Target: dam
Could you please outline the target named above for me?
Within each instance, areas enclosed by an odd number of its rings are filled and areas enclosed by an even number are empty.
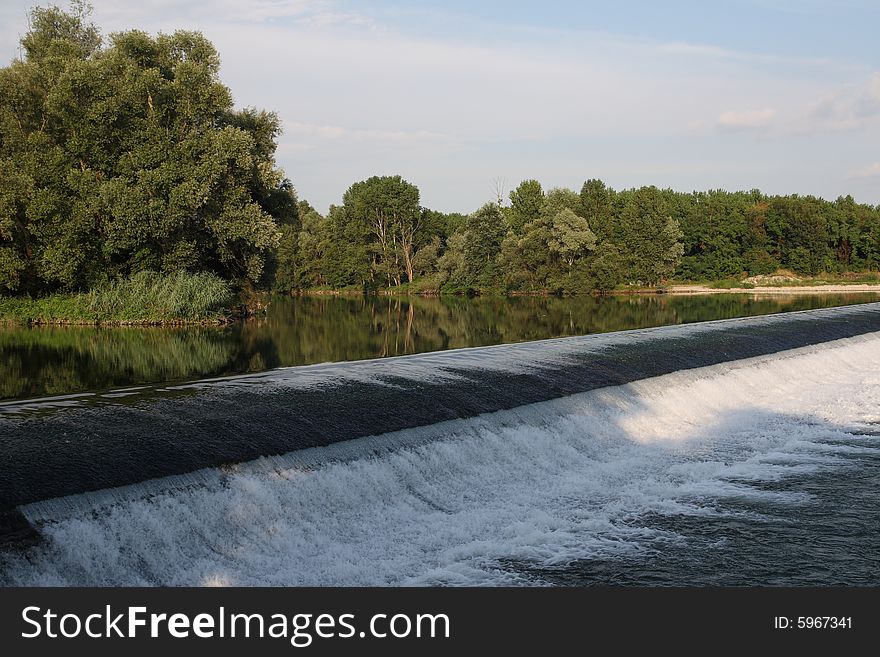
[[[646,583],[623,573],[696,573],[688,555],[709,553],[701,583],[876,583],[877,537],[860,527],[878,515],[870,500],[878,479],[880,304],[862,305],[382,359],[279,369],[251,375],[0,404],[0,504],[9,536],[31,526],[44,538],[35,545],[9,548],[0,557],[0,582],[7,584],[401,584]],[[852,548],[826,558],[827,570],[843,561],[835,573],[796,569],[797,553],[784,571],[760,562],[760,548],[794,539],[803,523],[816,520],[817,504],[839,506],[834,525],[812,547],[823,551],[849,531]],[[714,560],[726,563],[736,555],[747,562],[724,579]],[[801,563],[815,564],[815,554],[806,551]],[[173,553],[175,565],[155,560]],[[744,551],[745,536],[759,537]]]

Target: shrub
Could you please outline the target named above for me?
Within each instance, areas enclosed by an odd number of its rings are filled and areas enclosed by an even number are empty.
[[[163,274],[152,271],[140,271],[129,278],[112,281],[87,292],[73,295],[57,294],[35,299],[23,298],[0,298],[0,319],[42,323],[68,322],[78,323],[170,323],[218,319],[234,303],[234,295],[228,283],[212,273],[193,273],[181,272]]]

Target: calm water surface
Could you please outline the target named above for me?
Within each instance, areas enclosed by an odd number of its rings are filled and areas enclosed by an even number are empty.
[[[843,294],[759,297],[751,295],[666,296],[662,295],[562,298],[509,298],[335,297],[273,298],[266,316],[223,327],[143,328],[46,327],[0,327],[0,399],[66,394],[165,381],[178,381],[259,371],[276,367],[380,357],[711,320],[876,301],[878,294]]]

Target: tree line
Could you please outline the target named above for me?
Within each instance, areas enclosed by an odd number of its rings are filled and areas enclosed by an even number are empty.
[[[288,289],[407,287],[412,291],[580,293],[611,290],[622,284],[653,286],[670,279],[706,281],[771,273],[783,267],[801,275],[874,271],[880,268],[880,207],[857,203],[847,195],[832,202],[811,196],[770,196],[755,190],[744,192],[711,191],[686,193],[652,187],[615,191],[596,179],[587,180],[578,192],[560,187],[545,191],[537,180],[524,180],[509,194],[509,203],[490,202],[469,215],[447,214],[420,207],[418,189],[398,176],[374,177],[353,185],[325,217],[305,202],[298,203],[298,219],[290,228],[288,256],[279,260],[280,286]]]
[[[288,291],[321,288],[371,290],[387,288],[420,292],[472,293],[525,292],[576,293],[611,290],[622,284],[653,286],[671,278],[702,281],[769,273],[783,267],[804,275],[867,271],[880,269],[880,207],[857,203],[849,196],[830,201],[810,196],[770,196],[757,191],[683,193],[651,187],[615,191],[596,179],[587,180],[579,191],[561,188],[544,190],[538,180],[524,180],[508,195],[467,214],[438,212],[421,206],[419,188],[399,176],[375,176],[352,185],[325,216],[298,196],[276,165],[274,155],[281,126],[275,113],[254,109],[234,110],[231,91],[219,81],[219,54],[200,33],[180,31],[154,37],[137,30],[115,33],[105,41],[89,19],[90,6],[76,1],[67,12],[54,7],[34,9],[21,44],[22,56],[0,71],[0,292],[39,295],[61,290],[82,290],[142,271],[211,272],[243,286]]]

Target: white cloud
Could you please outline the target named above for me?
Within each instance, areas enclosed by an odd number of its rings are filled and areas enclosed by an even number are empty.
[[[761,109],[763,110],[740,111],[727,111],[723,112],[718,116],[717,123],[718,127],[727,130],[762,130],[768,128],[773,122],[776,115],[776,111],[772,109]]]
[[[761,131],[779,137],[793,137],[814,136],[863,129],[873,124],[880,124],[880,73],[876,72],[859,81],[834,85],[833,91],[823,90],[808,98],[799,99],[793,95],[789,98],[781,99],[782,110],[766,109],[746,111],[724,111],[716,118],[715,127],[729,131],[744,130]],[[702,122],[696,122],[693,126],[702,126]]]
[[[880,162],[875,162],[873,164],[863,168],[855,170],[850,173],[849,178],[859,179],[860,178],[880,178]]]
[[[867,122],[880,117],[880,72],[875,72],[867,81],[860,84],[851,84],[843,87],[813,103],[809,111],[809,118],[814,126],[834,130],[856,129],[864,126]]]

